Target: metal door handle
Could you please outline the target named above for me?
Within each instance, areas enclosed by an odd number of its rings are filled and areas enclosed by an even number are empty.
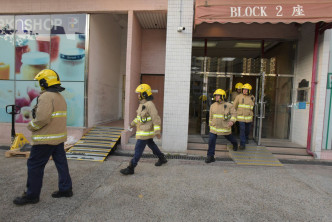
[[[264,119],[265,118],[266,110],[266,102],[263,102],[263,113],[262,118]]]

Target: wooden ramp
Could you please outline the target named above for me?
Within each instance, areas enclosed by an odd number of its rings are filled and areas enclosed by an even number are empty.
[[[274,157],[272,153],[265,147],[261,146],[251,146],[247,145],[245,150],[241,150],[233,151],[232,146],[228,145],[227,148],[229,152],[231,157],[234,161],[235,162],[240,165],[253,165],[274,166],[283,166],[278,159]]]
[[[114,148],[121,136],[121,132],[123,131],[123,128],[103,126],[95,126],[86,134],[71,148],[66,152],[67,159],[82,160],[93,161],[98,161],[103,162],[108,155]]]

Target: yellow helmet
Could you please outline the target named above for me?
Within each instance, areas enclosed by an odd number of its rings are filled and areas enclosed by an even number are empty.
[[[245,89],[249,90],[248,91],[248,94],[250,94],[252,89],[252,86],[248,83],[247,83],[242,86],[242,90]]]
[[[54,85],[60,85],[61,83],[58,75],[54,70],[48,69],[44,69],[37,74],[34,79],[39,81],[39,82],[41,89],[44,89]]]
[[[243,85],[242,88],[243,89],[245,89],[252,90],[252,86],[248,83],[247,83]]]
[[[239,84],[238,82],[235,86],[235,89],[242,89],[243,84],[239,82]]]
[[[225,100],[226,94],[226,92],[225,91],[221,89],[219,89],[215,90],[215,92],[213,94],[214,98],[216,95],[220,95],[222,100]]]
[[[147,97],[152,95],[151,88],[148,84],[140,84],[136,89],[136,93],[140,93],[141,97],[143,98],[147,98]]]
[[[199,98],[200,100],[205,101],[207,100],[207,96],[205,95],[201,95]]]

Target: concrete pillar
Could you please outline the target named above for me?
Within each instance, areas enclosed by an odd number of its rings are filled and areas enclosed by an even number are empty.
[[[124,126],[126,130],[134,118],[135,118],[138,105],[137,95],[135,93],[135,89],[140,83],[141,58],[141,28],[138,20],[136,16],[133,11],[128,11],[128,26],[127,43],[126,64],[126,68],[125,101],[125,107]],[[124,147],[133,133],[128,131],[123,131],[121,139],[121,145]]]
[[[167,29],[166,46],[165,80],[164,105],[164,114],[162,136],[162,147],[164,151],[175,152],[186,152],[187,148],[188,132],[189,99],[190,93],[191,63],[192,40],[193,26],[193,0],[168,0],[168,7]],[[186,28],[178,33],[178,27],[182,27]]]

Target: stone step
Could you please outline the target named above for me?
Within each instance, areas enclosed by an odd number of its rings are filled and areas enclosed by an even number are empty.
[[[309,160],[314,159],[314,158],[306,153],[306,148],[297,147],[293,148],[285,147],[272,147],[268,146],[267,149],[272,152],[276,158],[281,159],[294,159]],[[207,156],[208,144],[204,143],[188,143],[187,154],[190,155]],[[227,145],[225,144],[218,144],[216,145],[215,156],[217,157],[226,158],[230,158],[230,156],[227,149]],[[136,139],[132,137],[129,141],[129,144],[126,145],[126,149],[133,150],[134,150],[136,141]],[[161,140],[154,138],[155,143],[161,148]],[[250,144],[248,145],[252,146],[255,144]]]
[[[285,159],[283,160],[314,160],[314,157],[313,157],[309,155],[305,156],[299,155],[292,155],[278,154],[274,154],[274,155],[277,159],[281,160]]]
[[[188,143],[188,147],[187,150],[203,150],[207,151],[208,149],[208,144],[194,143]],[[227,151],[227,145],[223,144],[217,144],[216,147],[216,151]]]
[[[207,156],[207,150],[187,150],[187,154],[189,155],[193,155],[205,157]],[[230,158],[229,152],[227,151],[216,151],[215,153],[215,157],[226,158]]]
[[[277,154],[284,155],[290,155],[305,156],[309,156],[306,151],[306,148],[297,148],[281,147],[265,147],[274,154],[277,155]]]

